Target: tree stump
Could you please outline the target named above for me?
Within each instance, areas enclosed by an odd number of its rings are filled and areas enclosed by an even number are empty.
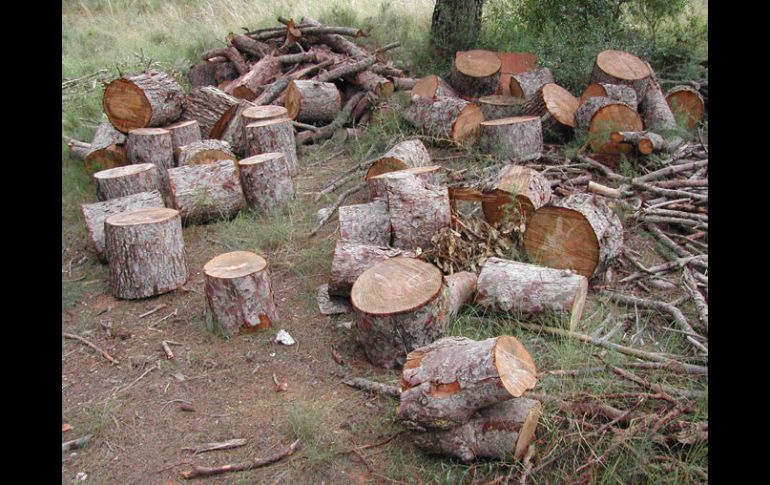
[[[666,95],[666,100],[679,126],[692,130],[702,118],[705,110],[705,104],[704,99],[698,91],[690,86],[683,85],[672,88]]]
[[[160,180],[157,167],[153,164],[149,163],[123,166],[97,172],[93,176],[96,188],[97,197],[100,201],[104,201],[143,192],[149,192],[160,190]]]
[[[402,249],[431,248],[431,237],[442,228],[449,227],[451,217],[448,191],[446,187],[429,186],[412,174],[400,172],[387,178],[387,189],[390,220],[393,236],[393,246]]]
[[[124,212],[145,208],[164,208],[164,202],[163,197],[159,191],[139,193],[95,203],[81,204],[81,210],[87,229],[89,243],[101,261],[107,262],[107,255],[105,249],[104,222],[107,217]]]
[[[605,97],[593,97],[584,101],[575,112],[576,129],[587,135],[589,145],[594,152],[606,154],[630,153],[633,148],[630,144],[612,142],[611,133],[617,131],[641,131],[643,127],[642,120],[637,112],[629,106]]]
[[[166,208],[146,208],[109,216],[104,222],[106,250],[109,262],[109,285],[112,296],[122,299],[137,299],[158,295],[177,289],[186,282],[188,275],[181,221],[178,211]]]
[[[191,165],[203,165],[225,160],[235,161],[236,157],[231,150],[230,144],[221,140],[207,139],[194,142],[184,146],[179,147],[178,160],[178,166],[181,167]]]
[[[202,139],[218,138],[218,136],[211,135],[213,131],[217,132],[221,132],[229,120],[225,115],[230,113],[239,105],[239,101],[234,97],[213,86],[207,86],[194,89],[185,97],[185,108],[181,118],[184,120],[195,120],[199,123]]]
[[[646,62],[631,54],[623,51],[613,50],[605,50],[597,55],[590,81],[594,83],[620,84],[632,87],[636,93],[637,100],[641,101],[647,89],[647,85],[652,74]]]
[[[240,178],[246,201],[249,207],[255,207],[264,212],[269,213],[284,208],[294,196],[294,186],[290,175],[287,161],[284,153],[272,152],[246,158],[238,163],[240,170]]]
[[[623,243],[623,227],[619,218],[608,206],[603,198],[590,194],[578,193],[539,209],[531,216],[524,235],[524,247],[527,254],[534,262],[548,267],[573,270],[589,279],[620,253]]]
[[[411,257],[415,254],[384,246],[376,246],[338,241],[336,245],[333,257],[328,288],[329,295],[344,296],[349,296],[352,286],[360,275],[370,268],[378,263],[397,256]]]
[[[213,220],[230,218],[238,213],[243,205],[243,196],[240,182],[234,160],[222,160],[213,163],[201,165],[188,165],[168,170],[169,185],[174,208],[180,211],[181,216],[185,223],[201,223]]]
[[[479,341],[461,337],[446,337],[410,352],[403,367],[400,401],[397,416],[407,428],[423,431],[427,428],[449,429],[467,422],[475,412],[482,408],[520,396],[537,384],[537,369],[529,353],[515,337],[506,335]]]
[[[232,81],[224,90],[228,94],[240,99],[252,101],[263,91],[265,85],[269,84],[270,81],[280,75],[282,66],[280,60],[275,57],[269,56],[265,56],[250,67],[249,71]]]
[[[203,269],[205,277],[205,289],[208,306],[220,331],[225,335],[232,336],[241,331],[245,332],[268,329],[277,321],[278,317],[272,294],[270,277],[266,261],[261,257],[248,251],[236,251],[218,255],[206,263]]]
[[[480,97],[478,103],[484,116],[484,120],[493,120],[512,117],[520,115],[522,112],[524,100],[512,96],[496,95]]]
[[[424,432],[413,432],[411,436],[413,443],[422,450],[429,453],[454,456],[466,463],[470,463],[480,458],[489,458],[499,460],[522,459],[534,439],[541,412],[542,404],[538,401],[523,397],[497,403],[477,411],[466,423],[447,430],[428,430]]]
[[[425,146],[420,140],[415,138],[400,142],[395,145],[383,155],[373,160],[364,179],[368,180],[375,176],[390,172],[411,168],[427,166],[431,164],[431,158],[430,153]]]
[[[284,119],[288,118],[288,110],[282,106],[264,105],[266,106],[254,106],[244,109],[241,114],[242,122],[244,126],[254,122],[276,119]]]
[[[482,208],[486,221],[494,226],[510,222],[517,226],[526,225],[527,221],[536,210],[545,205],[551,200],[552,194],[550,183],[540,172],[524,166],[512,165],[507,165],[502,168],[490,190],[485,190],[482,197]]]
[[[309,80],[294,80],[288,86],[285,96],[285,104],[290,119],[305,122],[329,123],[334,120],[341,109],[342,105],[341,95],[335,84],[328,82],[321,82]]]
[[[441,97],[459,97],[459,95],[449,84],[439,77],[435,75],[429,75],[418,80],[411,90],[411,95],[416,96],[427,97],[433,99]]]
[[[172,144],[175,156],[178,156],[179,149],[194,142],[201,141],[201,132],[199,123],[195,120],[183,120],[163,128],[171,132]]]
[[[437,98],[419,97],[412,97],[411,105],[403,112],[404,118],[411,124],[435,140],[449,141],[461,145],[465,140],[473,137],[478,131],[479,126],[483,119],[483,114],[478,106],[458,98],[444,97]]]
[[[391,237],[390,219],[387,202],[380,200],[369,203],[345,206],[339,208],[340,241],[349,243],[378,246],[389,246]]]
[[[351,301],[356,313],[357,340],[362,346],[370,363],[387,368],[397,368],[404,364],[407,352],[431,342],[444,335],[448,301],[441,271],[430,263],[406,257],[394,257],[374,265],[359,276],[351,290]]]
[[[156,127],[167,125],[175,121],[181,115],[185,96],[182,87],[169,75],[163,72],[149,70],[142,73],[124,76],[107,84],[103,96],[103,108],[113,126],[118,130],[125,133],[137,128]]]
[[[293,125],[289,119],[273,119],[250,123],[244,126],[244,136],[246,140],[247,148],[247,153],[251,156],[265,153],[280,152],[285,154],[291,176],[295,176],[299,171],[299,167],[296,149],[295,135]]]
[[[390,176],[401,172],[410,174],[421,180],[427,185],[432,186],[436,186],[440,185],[440,171],[441,167],[438,165],[432,165],[406,169],[389,172],[369,178],[367,182],[370,190],[371,200],[383,200],[387,203],[387,181]]]
[[[502,63],[494,52],[483,50],[472,50],[468,51],[457,51],[451,77],[451,84],[459,93],[471,98],[476,98],[494,94],[498,85]]]
[[[538,68],[512,75],[510,82],[510,90],[511,96],[524,99],[525,101],[535,96],[543,85],[555,82],[551,71],[547,68]]]
[[[140,128],[129,131],[127,146],[127,157],[130,163],[134,164],[153,163],[158,169],[158,174],[160,183],[161,191],[165,193],[167,185],[167,170],[174,167],[174,155],[171,135],[171,131],[161,128]]]
[[[584,91],[580,98],[580,103],[592,97],[606,97],[628,105],[633,108],[637,108],[639,100],[633,88],[627,85],[603,83],[592,83]]]
[[[580,104],[579,100],[563,87],[553,83],[549,83],[542,86],[537,93],[526,101],[522,109],[522,114],[540,116],[543,124],[543,134],[544,140],[554,142],[562,142],[571,136],[576,125],[575,114]]]
[[[582,317],[588,286],[588,281],[585,276],[564,270],[549,268],[493,257],[486,260],[479,275],[477,286],[476,303],[492,310],[530,315],[551,312],[569,316],[569,329],[573,331]]]
[[[502,159],[522,161],[534,160],[541,157],[543,148],[542,125],[540,118],[536,116],[519,116],[515,117],[484,121],[480,125],[479,147],[483,152],[492,154]]]
[[[658,82],[653,79],[648,85],[648,89],[642,98],[639,106],[646,129],[657,132],[663,132],[677,129],[677,123],[666,99]],[[624,130],[628,132],[633,130]],[[614,130],[617,131],[625,131],[623,130]]]

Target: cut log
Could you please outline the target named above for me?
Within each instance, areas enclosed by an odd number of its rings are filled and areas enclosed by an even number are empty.
[[[157,167],[161,191],[165,193],[167,189],[167,170],[174,167],[174,156],[171,133],[170,131],[162,128],[139,128],[133,129],[129,132],[126,152],[128,161],[132,164],[137,164],[152,163]]]
[[[378,263],[397,256],[411,257],[415,254],[384,246],[375,246],[349,243],[338,241],[334,251],[329,282],[329,295],[344,296],[349,296],[351,289],[357,278],[367,270]]]
[[[554,142],[562,142],[571,136],[576,125],[575,114],[580,104],[579,100],[563,87],[553,83],[549,83],[542,86],[537,93],[526,101],[522,109],[523,114],[540,116],[543,124],[543,134],[544,140]]]
[[[541,87],[546,84],[555,82],[551,71],[547,68],[538,68],[512,75],[510,82],[510,90],[511,96],[527,100],[536,95]]]
[[[104,170],[96,173],[93,176],[96,188],[97,198],[101,201],[123,197],[142,192],[149,192],[160,190],[160,180],[157,167],[153,164],[149,163],[143,164],[136,164]]]
[[[603,83],[592,83],[584,91],[580,98],[581,103],[587,99],[594,97],[606,97],[628,105],[633,108],[637,107],[639,100],[634,89],[627,85]]]
[[[207,61],[193,66],[192,66],[188,72],[188,79],[193,89],[205,86],[215,86],[219,83],[216,78],[216,64]]]
[[[413,97],[411,104],[403,113],[404,118],[411,124],[421,130],[427,135],[435,140],[442,140],[460,144],[476,135],[480,124],[483,120],[483,114],[478,106],[458,98],[444,97],[438,97],[434,99],[426,97]]]
[[[400,142],[395,145],[383,155],[373,160],[367,172],[365,179],[368,180],[375,176],[394,171],[412,168],[427,166],[431,164],[431,158],[430,153],[425,146],[420,140],[415,138]]]
[[[501,61],[501,74],[495,94],[501,95],[510,96],[510,82],[512,74],[518,74],[538,68],[539,61],[538,56],[530,53],[520,52],[496,52],[496,54]]]
[[[656,80],[652,80],[648,85],[645,95],[642,97],[639,108],[643,118],[645,126],[648,130],[659,132],[669,131],[677,129],[677,124],[673,114],[659,84]],[[619,132],[624,130],[615,130]]]
[[[392,81],[394,85],[394,89],[400,91],[412,90],[416,86],[420,79],[413,78],[401,77],[392,77]]]
[[[91,144],[77,140],[72,139],[67,142],[70,152],[70,157],[75,160],[79,160],[84,161],[87,156],[92,150]]]
[[[97,127],[91,142],[91,146],[92,150],[104,149],[112,145],[124,145],[127,141],[127,136],[123,133],[115,129],[109,121],[103,115],[103,120]]]
[[[477,282],[478,276],[474,273],[466,271],[462,271],[448,276],[444,276],[444,280],[448,294],[449,304],[447,310],[447,322],[452,322],[456,317],[464,305],[472,301],[477,288]]]
[[[215,63],[215,79],[217,85],[230,80],[236,79],[239,75],[238,71],[233,63],[226,58],[222,58],[220,63]],[[214,59],[209,59],[208,63],[209,62],[214,62]]]
[[[199,165],[208,164],[223,160],[229,160],[234,161],[236,158],[231,149],[230,144],[224,141],[212,139],[205,139],[207,140],[196,141],[184,146],[179,147],[178,162],[179,167],[190,165]]]
[[[470,463],[480,458],[489,458],[499,460],[522,459],[534,439],[541,412],[542,404],[538,401],[523,397],[494,404],[475,413],[468,422],[448,430],[430,430],[423,432],[413,432],[411,438],[415,445],[425,452],[437,454],[455,456],[465,463]]]
[[[418,80],[416,84],[411,88],[411,96],[421,96],[433,99],[443,97],[459,97],[459,95],[449,84],[439,77],[435,75],[429,75]]]
[[[478,102],[485,120],[493,120],[512,117],[520,115],[522,112],[524,100],[523,99],[510,96],[498,95],[492,95],[479,98]]]
[[[328,283],[317,287],[316,298],[321,315],[347,314],[353,311],[348,298],[343,297],[333,296],[328,293]]]
[[[97,149],[91,149],[84,159],[84,165],[87,172],[91,174],[101,170],[124,166],[130,163],[127,156],[126,146],[114,144],[103,148]]]
[[[348,78],[351,83],[375,94],[380,99],[385,99],[391,96],[395,90],[395,86],[393,82],[369,70],[364,70]]]
[[[110,216],[104,221],[105,245],[109,263],[109,285],[112,296],[122,299],[140,299],[165,293],[177,289],[186,282],[188,275],[180,215],[177,210],[165,208],[149,208],[130,211]]]
[[[486,260],[479,275],[476,297],[476,303],[493,310],[525,315],[532,315],[551,312],[569,317],[569,330],[574,331],[583,314],[589,281],[585,276],[564,270],[549,268],[493,257]]]
[[[666,100],[679,126],[692,130],[702,118],[705,110],[705,104],[704,99],[701,94],[691,86],[683,85],[672,88],[666,95]]]
[[[527,221],[536,210],[550,202],[552,195],[550,183],[540,172],[527,167],[515,165],[507,165],[502,168],[490,190],[485,190],[482,199],[482,208],[486,221],[495,226],[509,222],[517,226],[526,225]]]
[[[338,34],[326,34],[324,35],[318,35],[317,38],[320,43],[328,45],[332,49],[337,52],[344,53],[352,57],[364,57],[370,54],[365,50]],[[301,24],[309,24],[316,27],[321,27],[321,24],[316,20],[307,16],[303,16],[301,20]]]
[[[81,204],[81,210],[87,230],[89,244],[101,261],[107,262],[107,255],[105,249],[104,222],[107,217],[123,212],[146,208],[164,208],[164,202],[163,197],[159,191],[139,193],[95,203]]]
[[[458,92],[468,97],[475,98],[494,94],[498,85],[502,63],[494,52],[483,50],[472,50],[468,51],[457,51],[455,58],[450,83]]]
[[[239,178],[234,160],[222,160],[213,163],[201,165],[191,165],[173,168],[168,171],[169,185],[174,208],[180,211],[181,218],[187,223],[201,223],[214,220],[231,218],[243,207],[243,196]]]
[[[316,82],[326,83],[332,81],[341,80],[357,74],[372,67],[376,60],[374,57],[370,56],[366,58],[354,61],[349,61],[336,58],[340,61],[333,69],[316,75],[312,80]]]
[[[181,147],[194,142],[201,141],[201,132],[199,123],[195,120],[185,120],[163,127],[171,132],[172,140],[172,145],[176,156],[180,148]]]
[[[391,237],[390,221],[387,202],[379,200],[370,203],[345,206],[339,208],[340,241],[347,243],[377,246],[389,246]]]
[[[265,105],[267,106],[254,106],[244,109],[241,114],[242,122],[244,125],[255,122],[276,119],[281,119],[288,118],[288,111],[285,107],[281,106]]]
[[[249,71],[232,81],[223,91],[237,98],[252,101],[261,93],[265,86],[273,79],[280,75],[282,65],[279,59],[268,55],[252,65]]]
[[[536,367],[529,353],[515,337],[506,335],[479,341],[461,337],[446,337],[410,352],[403,367],[400,404],[396,415],[406,427],[420,431],[426,428],[447,429],[466,423],[475,412],[482,408],[520,396],[537,384]]]
[[[278,317],[272,294],[270,277],[266,260],[254,253],[244,251],[236,251],[218,255],[206,263],[203,268],[207,303],[218,329],[227,336],[235,335],[241,331],[246,332],[269,329]]]
[[[482,152],[492,154],[503,160],[527,161],[541,158],[543,148],[542,125],[540,118],[536,116],[518,116],[514,117],[485,121],[480,123],[479,147]]]
[[[661,136],[656,133],[650,131],[630,132],[611,132],[611,140],[616,143],[629,143],[636,147],[641,154],[645,155],[649,155],[654,152],[665,151],[669,150],[669,143]]]
[[[247,144],[243,132],[243,121],[242,112],[247,109],[254,106],[251,102],[241,99],[239,105],[234,108],[230,113],[225,115],[229,119],[221,133],[216,138],[229,143],[232,148],[233,152],[240,156],[246,155],[247,149]]]
[[[634,147],[629,144],[612,142],[611,133],[617,131],[642,131],[643,127],[642,119],[636,111],[629,106],[606,97],[594,97],[588,99],[581,104],[575,113],[576,130],[586,135],[591,149],[596,153],[609,154],[630,153]]]
[[[376,200],[380,199],[387,202],[387,179],[392,175],[402,172],[411,174],[421,180],[426,184],[435,186],[440,185],[440,171],[441,167],[438,165],[411,168],[389,172],[381,175],[377,175],[368,179],[368,184],[372,200]]]
[[[246,141],[247,151],[249,156],[267,153],[279,152],[285,154],[291,176],[295,176],[299,171],[299,167],[296,149],[295,133],[290,119],[270,119],[244,125],[244,137]]]
[[[648,64],[632,54],[623,51],[613,50],[605,50],[597,55],[590,81],[594,83],[620,84],[632,87],[636,93],[637,101],[641,101],[647,89],[651,74]]]
[[[169,75],[159,71],[149,70],[142,73],[125,76],[113,81],[106,86],[103,96],[103,108],[113,126],[120,131],[126,133],[135,128],[157,127],[167,125],[177,120],[181,114],[185,95],[181,86]]]
[[[405,172],[400,172],[387,178],[387,188],[390,219],[393,237],[393,247],[407,249],[421,248],[425,250],[431,247],[431,237],[441,229],[449,226],[451,217],[448,191],[446,187],[430,186],[413,175]]]
[[[357,340],[362,346],[368,359],[372,364],[387,368],[398,368],[405,362],[407,353],[416,348],[432,342],[444,334],[448,302],[448,297],[441,271],[430,263],[410,258],[395,257],[376,264],[361,274],[351,288],[351,301],[356,313]]]
[[[221,133],[229,119],[219,121],[227,114],[239,104],[238,99],[213,86],[208,86],[200,88],[194,89],[185,97],[185,108],[181,118],[184,120],[195,120],[199,123],[202,139],[217,138],[219,137],[212,135],[212,131]]]
[[[287,161],[284,153],[272,152],[249,157],[239,162],[241,183],[248,206],[258,208],[264,212],[272,212],[284,208],[294,196],[294,186],[290,175]]]
[[[288,111],[289,118],[304,122],[317,122],[321,123],[334,121],[342,106],[341,95],[335,84],[328,82],[320,82],[308,80],[295,80],[290,83],[286,91],[285,104]]]
[[[621,252],[623,244],[623,227],[619,218],[601,197],[583,193],[571,195],[561,201],[539,208],[530,219],[524,235],[524,249],[533,262],[554,268],[573,270],[589,279],[596,274]]]
[[[271,48],[268,44],[250,38],[244,35],[240,35],[232,33],[229,33],[226,38],[229,43],[237,49],[258,59],[259,59],[270,54]]]

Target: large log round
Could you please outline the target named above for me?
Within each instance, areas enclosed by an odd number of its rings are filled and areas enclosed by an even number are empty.
[[[373,266],[378,263],[397,256],[412,257],[413,253],[385,246],[376,246],[339,241],[336,245],[332,261],[328,291],[329,295],[344,296],[349,296],[352,286],[360,275]]]
[[[550,183],[540,172],[524,166],[514,165],[506,165],[501,170],[489,190],[485,190],[482,196],[482,208],[486,221],[493,225],[512,223],[517,226],[526,225],[526,222],[536,210],[545,205],[551,200],[552,193]]]
[[[341,95],[335,84],[328,82],[320,82],[309,80],[295,80],[290,83],[285,93],[285,105],[291,119],[303,122],[313,122],[328,123],[334,120],[341,109],[342,105]]]
[[[666,100],[678,124],[688,129],[693,129],[702,118],[705,110],[705,103],[703,98],[697,90],[689,86],[683,85],[672,88],[666,95]]]
[[[299,167],[296,148],[295,134],[293,126],[290,119],[279,118],[250,123],[244,126],[244,137],[246,141],[248,155],[251,156],[266,153],[279,152],[284,153],[292,176],[299,172]]]
[[[544,85],[550,83],[554,83],[554,78],[549,68],[537,68],[520,73],[512,75],[510,82],[510,90],[511,96],[527,100],[535,96],[540,88]]]
[[[446,81],[435,75],[429,75],[418,80],[417,82],[411,90],[411,96],[422,96],[431,98],[444,97],[459,97],[459,95]]]
[[[367,182],[370,190],[371,199],[376,200],[380,199],[387,202],[387,181],[390,176],[398,174],[402,172],[410,174],[421,180],[427,185],[440,185],[440,171],[441,167],[438,165],[431,165],[389,172],[369,178]]]
[[[479,148],[484,152],[494,155],[500,159],[522,161],[534,160],[541,157],[543,148],[542,124],[540,118],[536,116],[519,116],[507,118],[484,121],[480,124]]]
[[[643,122],[636,110],[627,105],[605,97],[593,97],[584,101],[575,112],[576,130],[587,135],[589,145],[594,152],[605,154],[629,153],[633,150],[633,146],[629,144],[612,142],[611,133],[617,131],[641,131],[643,127]]]
[[[437,141],[448,141],[459,144],[477,134],[479,125],[484,119],[480,108],[474,104],[458,98],[446,97],[433,98],[418,96],[414,96],[410,105],[403,113],[404,118],[411,124],[421,130],[428,136]]]
[[[431,240],[433,235],[445,227],[450,227],[451,213],[447,187],[430,186],[410,173],[399,172],[387,178],[387,187],[390,221],[393,237],[393,246],[397,248],[410,249],[422,248],[424,251],[432,246]]]
[[[636,56],[627,52],[616,50],[605,50],[597,55],[591,77],[591,83],[602,83],[627,85],[633,88],[636,93],[638,101],[641,101],[647,89],[648,83],[652,74],[647,64]]]
[[[168,170],[169,186],[174,208],[180,211],[180,215],[186,223],[201,223],[221,219],[226,219],[236,215],[243,205],[243,195],[237,169],[233,160],[223,160],[202,165],[188,165]]]
[[[498,85],[502,63],[494,52],[483,50],[472,50],[456,52],[455,60],[452,71],[451,84],[456,90],[468,97],[475,98],[494,94]]]
[[[208,139],[193,142],[187,145],[179,147],[178,162],[178,166],[197,165],[210,164],[222,160],[235,160],[236,158],[232,151],[229,143],[221,140]]]
[[[294,188],[285,154],[278,152],[272,152],[249,157],[238,162],[241,182],[247,204],[251,207],[256,207],[265,212],[272,212],[284,208],[294,195]]]
[[[122,197],[142,192],[148,192],[160,190],[160,179],[157,168],[154,164],[148,163],[143,164],[134,164],[105,170],[95,173],[93,177],[96,188],[97,198],[101,201]]]
[[[143,73],[128,75],[111,82],[106,86],[103,97],[103,108],[113,126],[120,131],[126,133],[135,128],[155,127],[167,125],[177,120],[181,114],[185,95],[183,89],[170,75],[157,71],[149,70]]]
[[[627,85],[603,83],[592,83],[583,92],[580,99],[581,103],[587,99],[594,97],[606,97],[626,104],[634,108],[638,106],[639,100],[634,89]]]
[[[366,174],[366,180],[385,173],[411,168],[427,166],[431,164],[431,154],[420,140],[415,138],[406,140],[398,143],[381,156],[373,160]]]
[[[496,95],[480,97],[478,102],[485,120],[494,120],[503,118],[507,118],[520,115],[522,112],[524,101],[522,98],[517,98],[512,96]]]
[[[378,246],[389,246],[391,237],[390,219],[387,202],[379,200],[370,203],[345,206],[339,208],[340,241],[351,243]]]

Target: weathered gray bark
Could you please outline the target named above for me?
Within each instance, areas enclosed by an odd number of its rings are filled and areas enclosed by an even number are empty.
[[[289,117],[298,121],[325,123],[333,121],[341,109],[342,105],[341,93],[332,82],[320,82],[309,80],[295,80],[290,83],[287,89],[285,105],[288,111]]]
[[[540,88],[545,84],[554,82],[554,77],[549,68],[538,68],[517,74],[511,75],[510,88],[511,96],[527,100],[535,96]]]
[[[244,126],[244,137],[246,141],[247,153],[251,156],[264,153],[279,152],[284,153],[292,176],[297,174],[299,170],[294,129],[290,119],[273,119],[248,124]]]
[[[542,123],[538,116],[518,116],[516,117],[485,121],[480,124],[479,148],[484,152],[495,155],[498,159],[507,160],[525,161],[539,159],[542,155],[543,143]]]
[[[378,246],[389,246],[391,237],[390,221],[387,202],[382,201],[376,201],[371,203],[346,206],[339,207],[340,242]]]
[[[179,167],[190,165],[200,165],[212,163],[222,160],[235,160],[236,156],[232,153],[230,144],[221,140],[208,139],[198,141],[179,147],[179,153],[177,157]]]
[[[170,190],[174,208],[180,211],[181,216],[186,223],[201,223],[213,220],[230,218],[239,212],[243,205],[243,196],[240,182],[234,160],[222,160],[213,163],[201,165],[191,165],[170,169],[168,173]]]
[[[367,172],[366,179],[368,180],[375,176],[389,172],[399,170],[418,167],[427,166],[431,164],[431,157],[429,152],[425,146],[420,140],[415,138],[402,141],[395,145],[383,155],[374,159]]]
[[[400,172],[387,178],[387,186],[390,221],[393,234],[393,247],[407,249],[414,249],[418,248],[427,249],[432,246],[431,237],[442,228],[449,227],[451,217],[448,191],[446,187],[429,186],[413,175],[404,172]]]
[[[273,152],[249,157],[239,162],[241,182],[247,204],[251,207],[256,207],[265,212],[272,212],[284,208],[294,195],[294,186],[289,171],[288,163],[284,154]]]
[[[142,192],[149,192],[160,190],[160,179],[157,167],[153,164],[147,163],[145,164],[134,164],[101,171],[94,174],[93,178],[96,188],[97,198],[101,201],[123,197]]]
[[[329,282],[329,294],[337,296],[349,296],[352,287],[358,277],[365,271],[379,262],[398,256],[413,257],[414,253],[400,250],[385,246],[376,246],[338,241],[334,251]]]
[[[411,124],[435,140],[448,141],[456,143],[460,143],[477,133],[479,125],[483,120],[483,114],[478,106],[458,98],[443,97],[431,98],[419,96],[413,97],[410,105],[403,113],[404,118]]]
[[[218,138],[212,134],[216,126],[218,132],[222,131],[224,127],[220,121],[230,110],[235,108],[239,103],[238,99],[213,86],[207,86],[194,89],[185,97],[184,110],[182,117],[183,120],[195,120],[199,123],[202,139]]]

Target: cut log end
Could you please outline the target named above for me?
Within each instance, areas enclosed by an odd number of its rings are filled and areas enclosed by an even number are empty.
[[[443,277],[441,271],[433,265],[419,260],[403,257],[396,257],[382,262],[364,272],[355,282],[351,291],[351,302],[356,309],[370,315],[386,316],[408,312],[414,310],[431,301],[439,294],[443,284]]]
[[[459,113],[452,127],[452,140],[458,143],[462,142],[476,134],[478,132],[480,124],[484,121],[484,116],[480,107],[474,104],[468,104]]]
[[[580,101],[568,91],[564,88],[554,83],[547,83],[542,88],[542,98],[547,110],[557,121],[563,125],[574,128],[575,126],[575,113],[579,106]]]
[[[635,55],[623,51],[615,50],[606,50],[598,54],[596,61],[597,67],[607,74],[615,78],[626,81],[633,81],[645,79],[651,75],[648,65]]]
[[[693,129],[703,117],[705,109],[705,104],[703,98],[698,91],[689,86],[679,86],[670,90],[666,96],[666,100],[673,114],[677,124],[688,129]]]
[[[520,397],[525,391],[534,387],[537,382],[537,369],[529,353],[517,339],[511,336],[504,335],[499,337],[496,342],[494,350],[494,361],[504,387],[513,397]]]
[[[208,277],[223,279],[231,279],[238,278],[261,271],[267,267],[267,263],[265,259],[260,256],[250,252],[244,251],[235,251],[217,256],[204,265],[203,271]]]
[[[493,75],[501,69],[502,63],[499,57],[494,52],[483,50],[472,50],[457,53],[455,61],[455,66],[458,71],[467,76],[479,78],[485,78]]]
[[[104,110],[113,126],[120,131],[126,133],[130,130],[136,128],[146,127],[152,118],[152,106],[142,90],[131,81],[122,78],[111,82],[104,90]]]
[[[122,213],[108,217],[108,224],[115,226],[126,226],[142,224],[155,224],[164,222],[177,216],[180,213],[176,210],[168,208],[144,208]]]

